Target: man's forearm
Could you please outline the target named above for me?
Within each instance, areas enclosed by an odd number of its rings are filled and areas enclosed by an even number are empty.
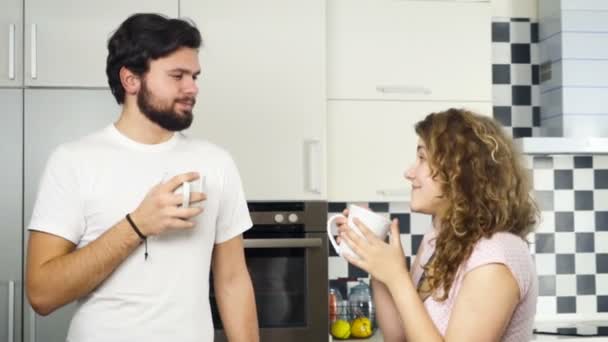
[[[253,288],[249,274],[246,270],[238,276],[224,282],[215,280],[214,286],[217,301],[225,333],[229,341],[234,342],[255,342],[259,341],[259,332],[257,314]]]
[[[140,239],[124,219],[86,246],[65,255],[58,256],[40,265],[28,265],[28,296],[33,307],[41,314],[47,314],[64,305],[88,294],[93,290],[115,270],[140,244]]]

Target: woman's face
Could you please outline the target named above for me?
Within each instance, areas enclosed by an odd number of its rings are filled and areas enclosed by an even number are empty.
[[[412,186],[410,207],[412,212],[418,212],[426,214],[434,215],[438,213],[438,209],[442,207],[444,200],[441,195],[440,183],[432,177],[432,174],[428,159],[428,153],[425,145],[423,141],[419,139],[417,148],[416,163],[406,171],[405,178],[410,181]]]

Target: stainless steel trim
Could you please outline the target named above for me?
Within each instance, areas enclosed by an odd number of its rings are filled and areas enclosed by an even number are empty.
[[[36,79],[37,77],[37,25],[35,24],[31,24],[31,30],[30,34],[31,34],[30,48],[31,70],[30,69],[32,79]]]
[[[30,319],[29,323],[30,337],[30,342],[35,342],[37,341],[36,336],[36,314],[34,310],[30,306]]]
[[[321,179],[320,170],[321,169],[319,164],[321,152],[321,145],[319,140],[307,140],[308,154],[309,159],[308,164],[308,191],[316,194],[320,194],[321,190],[320,179]]]
[[[324,244],[320,238],[290,238],[284,239],[278,238],[276,239],[244,239],[244,244],[245,248],[259,249],[260,248],[317,248],[322,246]]]
[[[9,281],[8,286],[8,335],[7,342],[14,342],[14,315],[15,285],[15,281]]]
[[[8,77],[11,81],[15,79],[15,24],[9,24],[9,40],[8,63]]]

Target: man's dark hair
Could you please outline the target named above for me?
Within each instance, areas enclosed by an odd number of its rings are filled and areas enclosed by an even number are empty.
[[[108,42],[108,52],[106,71],[109,85],[114,96],[119,104],[124,103],[125,91],[122,86],[119,74],[120,70],[123,66],[139,76],[144,75],[149,69],[150,61],[164,57],[183,47],[198,49],[201,44],[201,37],[200,33],[193,23],[180,19],[170,19],[162,15],[145,13],[133,14],[123,22],[110,38]]]

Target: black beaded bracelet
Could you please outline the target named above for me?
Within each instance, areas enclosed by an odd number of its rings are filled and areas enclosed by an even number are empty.
[[[145,260],[147,260],[148,255],[147,236],[144,235],[135,224],[132,219],[131,220],[130,214],[126,214],[126,218],[132,228],[144,243],[145,247]]]

